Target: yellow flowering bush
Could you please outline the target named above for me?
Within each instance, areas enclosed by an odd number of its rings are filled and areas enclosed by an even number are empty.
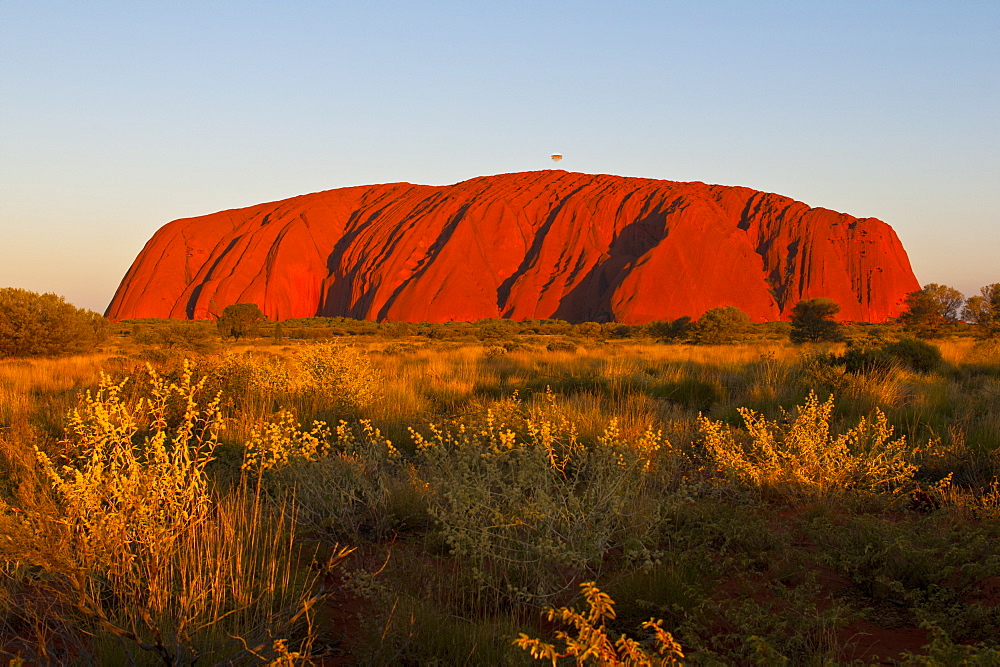
[[[242,470],[264,475],[272,488],[295,489],[294,499],[299,523],[333,533],[356,534],[364,525],[370,530],[382,531],[392,520],[387,511],[389,487],[402,461],[401,453],[369,421],[363,420],[353,425],[341,420],[332,432],[324,422],[314,422],[309,431],[303,430],[290,413],[281,411],[276,420],[263,423],[254,429],[248,443]]]
[[[334,344],[310,345],[295,355],[294,363],[300,374],[301,389],[305,391],[321,393],[327,395],[344,408],[355,409],[366,406],[380,397],[382,378],[365,353],[356,349]]]
[[[912,478],[917,468],[911,462],[913,454],[904,437],[892,439],[893,431],[884,414],[878,409],[873,420],[861,418],[857,426],[839,435],[832,434],[830,424],[834,404],[832,396],[822,404],[812,391],[804,404],[778,421],[771,421],[749,409],[738,409],[745,423],[745,434],[726,427],[721,423],[699,416],[698,426],[708,458],[720,474],[735,481],[753,486],[773,488],[793,495],[814,496],[851,488],[870,490],[892,488]]]
[[[285,466],[294,460],[317,461],[328,453],[330,432],[325,422],[316,421],[308,432],[300,430],[300,425],[288,411],[280,411],[275,420],[262,423],[252,431],[246,447],[243,469],[260,472]]]
[[[244,392],[250,390],[268,394],[283,393],[294,393],[300,389],[300,381],[282,358],[267,356],[254,356],[248,353],[228,354],[212,369],[212,375],[232,398],[237,398]]]
[[[79,557],[89,564],[132,559],[132,550],[138,546],[168,543],[204,517],[210,503],[206,465],[211,461],[221,423],[217,397],[205,403],[200,398],[206,380],[193,381],[190,365],[186,363],[179,383],[168,383],[150,368],[150,397],[140,397],[136,405],[127,404],[121,396],[125,381],[115,384],[103,373],[96,393],[87,392],[78,408],[70,413],[65,444],[71,453],[66,463],[57,466],[44,452],[35,451],[64,509],[65,519],[78,539]],[[174,412],[181,414],[177,423],[169,424]]]

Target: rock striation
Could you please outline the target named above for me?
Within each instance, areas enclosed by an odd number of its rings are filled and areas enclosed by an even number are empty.
[[[230,303],[253,302],[274,320],[322,315],[393,321],[469,321],[487,318],[548,318],[636,323],[700,315],[712,307],[736,305],[756,321],[785,320],[798,300],[825,296],[839,303],[843,320],[878,322],[900,314],[905,294],[920,288],[901,243],[890,226],[875,218],[858,218],[748,188],[550,170],[479,177],[447,187],[399,183],[342,188],[168,223],[154,234],[131,266],[107,311],[108,318],[214,318]]]

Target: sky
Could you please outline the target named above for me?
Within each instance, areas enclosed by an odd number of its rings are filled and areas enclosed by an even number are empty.
[[[0,0],[0,286],[61,294],[77,306],[103,312],[131,263],[157,228],[174,219],[346,186],[399,181],[443,185],[482,175],[552,168],[550,153],[564,154],[559,169],[746,186],[861,217],[879,217],[897,230],[920,282],[948,284],[969,295],[1000,279],[1000,7],[996,0],[674,1],[505,0],[321,2]]]

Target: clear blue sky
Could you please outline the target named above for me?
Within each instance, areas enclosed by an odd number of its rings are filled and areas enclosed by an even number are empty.
[[[1000,2],[895,0],[753,2],[587,1],[336,2],[104,1],[0,0],[0,285],[60,293],[77,305],[103,311],[132,260],[155,230],[170,220],[343,186],[398,181],[444,185],[484,174],[551,168],[549,153],[563,153],[566,170],[750,186],[855,215],[880,217],[897,229],[921,283],[941,282],[970,294],[1000,277]]]

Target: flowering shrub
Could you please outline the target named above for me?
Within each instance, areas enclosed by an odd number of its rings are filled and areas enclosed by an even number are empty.
[[[74,609],[85,624],[84,632],[108,640],[126,653],[123,662],[136,662],[135,652],[152,651],[164,664],[188,664],[200,659],[227,663],[284,651],[308,654],[313,635],[309,629],[295,640],[295,648],[274,642],[285,633],[294,633],[323,594],[313,594],[316,573],[303,574],[296,566],[301,556],[290,540],[296,517],[279,503],[274,506],[244,485],[220,497],[211,489],[206,470],[216,448],[220,426],[219,397],[205,396],[205,378],[196,381],[186,361],[178,381],[171,383],[149,368],[149,382],[134,400],[124,399],[126,380],[115,384],[104,375],[96,392],[86,394],[69,416],[62,463],[35,449],[55,503],[45,512],[24,512],[25,529],[13,552],[4,554],[11,563],[41,567],[46,574],[34,585],[43,589],[39,596],[52,609]],[[329,567],[341,562],[351,550],[338,548]],[[118,662],[100,654],[80,661]],[[282,421],[269,432],[288,427]]]
[[[65,445],[70,447],[71,459],[59,467],[37,448],[36,453],[63,507],[66,521],[78,540],[78,555],[84,563],[109,565],[116,560],[132,561],[134,549],[168,544],[192,524],[204,518],[210,503],[205,467],[211,459],[221,424],[217,397],[203,404],[200,397],[206,380],[193,381],[190,366],[186,363],[180,383],[168,383],[151,370],[150,397],[141,397],[136,405],[128,405],[122,398],[122,389],[127,381],[115,384],[103,373],[96,394],[87,393],[70,416]],[[179,403],[183,414],[177,424],[167,424],[173,407]]]
[[[698,425],[709,460],[723,476],[747,485],[776,488],[794,495],[814,496],[850,488],[873,490],[892,488],[912,478],[916,468],[910,461],[913,454],[903,437],[892,439],[893,430],[883,413],[877,410],[874,420],[861,419],[856,427],[840,435],[831,434],[830,421],[834,405],[832,396],[822,404],[812,391],[803,406],[797,407],[794,415],[785,414],[780,421],[771,421],[747,408],[739,408],[747,433],[738,433],[717,422],[699,416]]]
[[[288,360],[276,357],[253,355],[247,353],[226,355],[212,370],[212,375],[218,385],[234,401],[248,391],[265,396],[315,395],[327,398],[342,409],[353,410],[369,405],[381,395],[381,376],[364,352],[336,344],[317,344],[307,346]]]
[[[254,356],[248,353],[228,354],[212,369],[212,376],[230,397],[234,399],[252,390],[263,393],[278,393],[283,392],[294,393],[300,389],[300,383],[294,376],[288,365],[281,358]]]
[[[307,347],[296,355],[294,362],[300,373],[301,388],[306,391],[319,392],[326,394],[335,400],[342,408],[353,409],[363,407],[375,401],[381,394],[381,377],[365,353],[351,348],[333,344],[322,344]]]
[[[364,528],[382,533],[393,520],[387,511],[389,488],[402,461],[400,453],[370,422],[362,420],[355,427],[341,420],[332,432],[324,422],[314,422],[310,431],[304,431],[289,413],[281,412],[276,421],[266,422],[254,429],[248,442],[243,470],[265,475],[270,487],[295,489],[297,520],[302,524],[334,533],[356,534]]]
[[[271,469],[283,467],[296,460],[317,461],[328,453],[330,432],[325,422],[314,422],[312,429],[308,431],[302,431],[292,415],[286,411],[281,411],[274,421],[265,422],[254,429],[246,445],[246,453],[243,465],[244,470],[263,472]]]

